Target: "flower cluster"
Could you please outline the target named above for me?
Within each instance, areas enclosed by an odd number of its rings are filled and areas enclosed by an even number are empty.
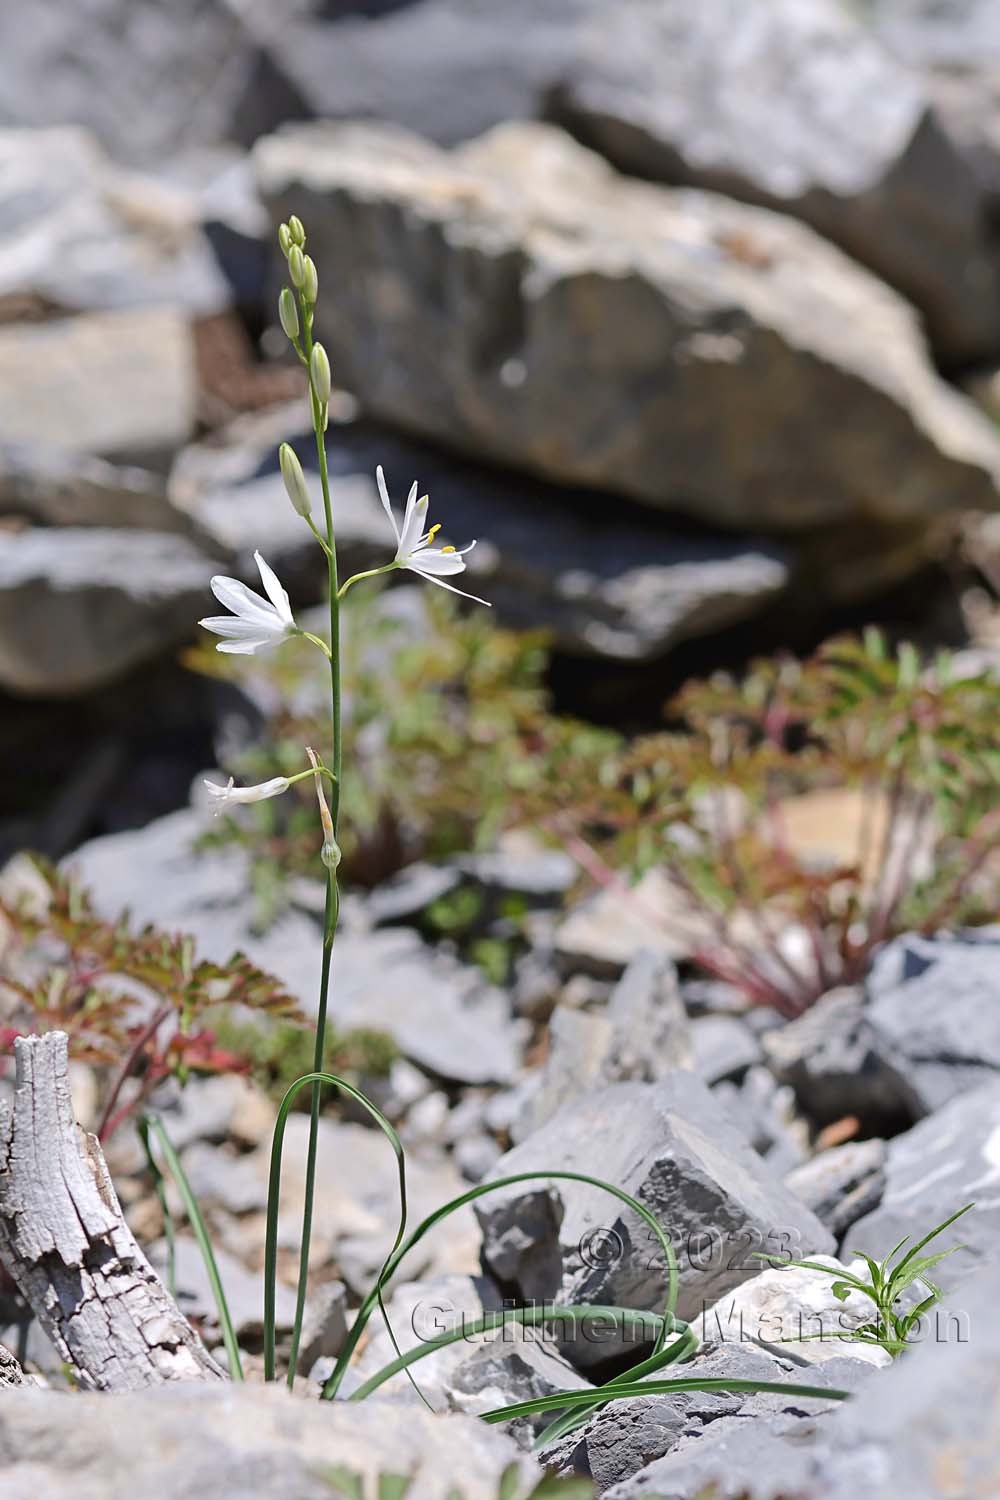
[[[323,441],[332,386],[330,361],[323,345],[312,339],[313,310],[318,296],[318,274],[314,261],[304,252],[305,230],[294,216],[279,229],[279,242],[286,259],[292,287],[282,289],[278,307],[280,325],[308,373],[311,413],[319,447],[327,535],[325,539],[313,520],[309,485],[297,454],[287,442],[279,448],[279,464],[288,500],[312,531],[331,563],[331,606],[333,613],[346,592],[358,581],[405,569],[438,586],[482,604],[489,604],[446,581],[462,573],[475,540],[459,550],[452,545],[435,545],[441,523],[427,527],[429,499],[414,481],[408,496],[401,528],[395,516],[381,465],[376,470],[377,492],[395,535],[396,551],[390,562],[351,577],[341,587],[336,587],[335,548]],[[237,579],[219,575],[211,579],[212,593],[230,613],[201,619],[202,626],[220,637],[218,652],[247,655],[275,647],[291,635],[304,635],[324,651],[337,673],[336,641],[325,642],[296,626],[286,589],[258,551],[254,553],[266,599]],[[217,812],[229,804],[257,802],[283,793],[295,781],[316,774],[321,813],[325,810],[320,776],[334,774],[316,762],[299,777],[277,777],[255,786],[238,787],[205,781]],[[324,852],[331,841],[324,835]]]

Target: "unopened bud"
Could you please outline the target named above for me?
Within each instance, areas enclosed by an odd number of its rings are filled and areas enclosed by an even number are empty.
[[[288,221],[288,226],[289,232],[292,242],[300,247],[304,246],[306,238],[304,227],[301,220],[295,215],[291,215]]]
[[[292,244],[288,256],[288,264],[290,277],[294,286],[299,289],[303,288],[306,274],[305,265],[306,258],[299,246]]]
[[[342,854],[336,839],[332,819],[323,788],[322,775],[317,758],[311,748],[307,747],[307,754],[314,771],[316,788],[323,835],[323,842],[321,850],[321,861],[327,869],[335,870],[341,862]]]
[[[312,304],[318,300],[318,277],[315,265],[311,257],[307,255],[302,259],[304,264],[302,289],[305,299]]]
[[[282,443],[279,449],[279,460],[283,481],[289,498],[295,510],[303,517],[309,517],[312,509],[310,496],[301,464],[290,444]]]
[[[279,318],[283,331],[289,339],[293,341],[297,339],[299,334],[299,320],[294,296],[291,290],[286,287],[281,290],[279,301]]]
[[[287,257],[294,241],[293,241],[289,227],[286,223],[282,223],[279,227],[278,232],[279,245],[284,255]]]
[[[321,405],[325,407],[329,401],[331,392],[331,370],[328,357],[322,344],[316,343],[313,347],[310,360],[310,372],[314,390]]]

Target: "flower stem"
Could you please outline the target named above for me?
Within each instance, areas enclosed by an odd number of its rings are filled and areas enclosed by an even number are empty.
[[[383,575],[397,569],[402,565],[395,560],[388,564],[358,573],[350,577],[341,587],[339,591],[339,598],[342,599],[353,585],[358,582],[366,579]]]
[[[335,836],[338,829],[342,762],[342,730],[340,664],[340,607],[336,547],[325,440],[325,411],[311,382],[310,396],[325,520],[329,602],[329,648],[333,761],[330,800]],[[314,1201],[322,1085],[318,1080],[313,1082],[307,1155],[303,1217],[295,1316],[293,1325],[288,1372],[289,1389],[294,1383],[305,1306]],[[333,943],[339,915],[339,893],[336,868],[327,868],[322,964],[314,1050],[314,1073],[323,1071]],[[300,293],[299,299],[303,337],[303,351],[308,369],[313,347],[312,330],[313,308]]]

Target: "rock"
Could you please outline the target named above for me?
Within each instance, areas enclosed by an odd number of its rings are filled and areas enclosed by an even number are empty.
[[[200,230],[194,196],[150,178],[129,174],[111,164],[88,131],[72,128],[45,130],[0,130],[0,296],[34,296],[65,311],[91,311],[156,304],[171,305],[197,317],[218,312],[230,304],[229,290],[208,241]]]
[[[712,1088],[713,1096],[723,1107],[727,1115],[761,1155],[767,1157],[772,1170],[779,1173],[786,1172],[806,1159],[809,1153],[809,1129],[807,1123],[797,1112],[792,1088],[780,1085],[764,1066],[751,1066],[740,1085],[724,1080]]]
[[[378,1129],[323,1117],[320,1122],[316,1193],[313,1217],[313,1242],[317,1266],[335,1258],[342,1278],[354,1296],[366,1296],[391,1247],[399,1220],[399,1188],[397,1162],[388,1141]],[[295,1249],[300,1245],[309,1115],[293,1112],[288,1121],[284,1140],[282,1182],[279,1197],[279,1246]],[[445,1271],[468,1272],[477,1266],[478,1241],[470,1208],[464,1207],[449,1217],[446,1233],[425,1238],[404,1264],[409,1276]],[[468,1186],[448,1160],[439,1152],[408,1153],[406,1163],[408,1215],[411,1226],[465,1191]],[[265,1143],[247,1159],[266,1183],[270,1162],[270,1143]]]
[[[690,1033],[694,1057],[693,1065],[696,1072],[709,1084],[742,1075],[761,1059],[760,1045],[753,1033],[737,1016],[718,1015],[699,1018],[691,1024]]]
[[[461,875],[457,869],[422,861],[407,866],[388,880],[380,883],[369,895],[366,902],[366,909],[370,919],[377,925],[411,921],[422,916],[434,903],[454,891],[461,883]]]
[[[839,1241],[860,1217],[877,1209],[885,1187],[886,1142],[877,1138],[851,1142],[825,1150],[785,1174],[785,1185],[809,1207]]]
[[[195,850],[195,842],[208,826],[202,813],[185,810],[154,822],[142,830],[94,839],[75,852],[69,863],[92,890],[98,910],[113,918],[128,906],[135,919],[190,933],[197,941],[199,954],[223,963],[239,950],[285,985],[308,1013],[315,1008],[322,951],[317,923],[297,911],[288,911],[262,935],[253,932],[247,859],[239,848]],[[481,973],[427,947],[414,933],[397,928],[371,932],[351,929],[346,923],[338,934],[332,991],[339,1025],[387,1031],[410,1060],[436,1075],[459,1083],[511,1082],[518,1070],[520,1043],[502,993],[484,982]]]
[[[639,949],[610,997],[606,1010],[591,1013],[557,1005],[549,1024],[549,1053],[541,1073],[526,1081],[524,1105],[511,1125],[513,1141],[522,1142],[564,1106],[593,1089],[609,1083],[633,1080],[651,1082],[690,1062],[689,1030],[673,964],[661,955]]]
[[[335,1358],[340,1352],[346,1340],[348,1331],[346,1289],[343,1283],[335,1280],[323,1284],[310,1298],[306,1306],[297,1366],[298,1374],[307,1375],[319,1359]]]
[[[558,905],[579,879],[579,866],[569,854],[557,849],[547,849],[527,833],[514,830],[500,836],[496,850],[454,856],[448,863],[495,897],[520,896],[537,905]]]
[[[811,1365],[842,1357],[845,1353],[876,1366],[892,1364],[892,1356],[878,1347],[840,1337],[872,1319],[873,1303],[855,1290],[842,1300],[833,1295],[834,1279],[821,1272],[788,1264],[764,1270],[711,1307],[705,1307],[693,1326],[703,1341],[750,1343],[799,1364]],[[811,1260],[863,1277],[869,1274],[862,1259],[845,1264],[830,1256],[809,1256]],[[781,1258],[800,1255],[790,1237],[780,1252]]]
[[[236,1215],[265,1211],[267,1206],[267,1184],[249,1157],[238,1156],[202,1141],[196,1141],[183,1153],[182,1162],[193,1193],[200,1206],[223,1209]],[[221,1082],[226,1075],[220,1075]]]
[[[929,1114],[946,1102],[1000,1075],[1000,1014],[994,1001],[1000,987],[1000,942],[996,938],[966,940],[960,935],[931,939],[909,936],[898,939],[880,953],[869,981],[868,1022],[906,1088],[908,1104],[914,1118]]]
[[[867,1123],[894,1125],[912,1118],[909,1090],[871,1023],[863,995],[857,989],[845,988],[830,992],[797,1019],[764,1035],[762,1042],[766,1058],[777,1079],[793,1087],[803,1109],[820,1125],[853,1113]]]
[[[113,529],[64,527],[0,534],[0,686],[25,696],[76,697],[117,679],[131,668],[162,654],[191,636],[206,597],[208,580],[218,566],[190,541],[178,535]]]
[[[917,1240],[966,1203],[975,1202],[976,1206],[932,1248],[937,1249],[960,1243],[966,1247],[946,1260],[935,1279],[947,1285],[974,1269],[979,1262],[993,1260],[1000,1219],[1000,1197],[995,1190],[1000,1181],[1000,1083],[993,1082],[957,1098],[888,1144],[885,1193],[879,1206],[852,1225],[848,1243],[877,1257],[885,1256],[905,1234]]]
[[[136,467],[114,466],[97,459],[54,447],[36,448],[24,445],[7,445],[0,449],[0,513],[44,526],[105,527],[181,533],[197,539],[200,533],[192,518],[172,505],[167,498],[164,481],[159,475]]]
[[[0,380],[9,394],[0,419],[0,442],[63,447],[112,458],[156,461],[189,439],[195,421],[195,379],[193,349],[189,325],[176,311],[165,307],[89,314],[34,324],[11,324],[0,328]]]
[[[50,1392],[6,1393],[0,1411],[0,1447],[6,1456],[5,1495],[19,1500],[133,1500],[136,1494],[156,1495],[158,1500],[178,1500],[204,1490],[223,1500],[267,1500],[279,1492],[285,1500],[311,1500],[331,1490],[333,1467],[360,1475],[366,1493],[374,1493],[379,1475],[414,1475],[409,1500],[446,1500],[459,1476],[465,1500],[495,1500],[501,1474],[514,1462],[520,1471],[519,1500],[537,1478],[537,1468],[504,1433],[463,1416],[437,1417],[376,1399],[357,1405],[296,1400],[278,1387],[226,1384],[211,1388],[180,1385],[127,1394],[110,1403],[99,1396],[70,1397]]]
[[[633,887],[626,889],[605,888],[574,905],[560,924],[556,936],[556,951],[566,969],[615,980],[623,973],[633,953],[641,948],[677,960],[690,957],[708,936],[707,928],[692,914],[680,891],[661,870],[654,868],[646,872]]]
[[[469,1330],[484,1314],[501,1311],[503,1304],[499,1291],[487,1277],[467,1275],[444,1275],[396,1285],[387,1306],[388,1319],[400,1351],[404,1353],[458,1327]],[[471,1349],[487,1342],[489,1335],[467,1333],[463,1338],[428,1356],[411,1368],[414,1378],[425,1398],[436,1410],[446,1410],[453,1386],[455,1373],[468,1360]],[[377,1315],[370,1324],[370,1336],[352,1371],[360,1381],[366,1381],[396,1358],[393,1342]],[[392,1376],[381,1389],[410,1405],[422,1403],[404,1371]]]
[[[215,1299],[200,1250],[194,1238],[181,1234],[175,1241],[176,1298],[181,1311],[190,1318],[197,1319],[203,1335],[211,1347],[221,1344],[222,1339]],[[260,1274],[249,1271],[232,1255],[216,1244],[213,1249],[233,1324],[237,1337],[259,1340],[263,1330],[263,1305]],[[276,1325],[283,1330],[291,1329],[295,1311],[295,1294],[279,1283],[276,1289]],[[166,1243],[161,1241],[150,1249],[150,1260],[161,1275],[166,1276],[167,1256]]]
[[[479,1415],[494,1408],[566,1391],[585,1390],[590,1384],[560,1356],[542,1330],[512,1325],[467,1356],[454,1372],[450,1386],[450,1398],[453,1409]],[[539,1432],[559,1413],[548,1411],[527,1420],[530,1427]]]
[[[560,76],[576,48],[580,22],[600,6],[601,0],[510,0],[501,15],[487,0],[412,0],[408,4],[342,7],[335,24],[304,18],[273,29],[262,41],[259,63],[238,115],[239,138],[250,142],[283,120],[314,115],[344,118],[354,116],[394,121],[445,145],[468,138],[503,120],[535,117],[545,90]]]
[[[43,0],[31,17],[18,19],[6,30],[2,77],[0,124],[21,126],[86,125],[118,160],[155,164],[186,145],[223,140],[229,132],[232,114],[249,81],[255,47],[244,26],[253,8],[238,9],[214,0],[183,0],[166,16],[152,0],[143,0],[130,9],[126,29],[112,0],[99,0],[84,11],[66,14],[57,0]]]
[[[802,532],[855,519],[920,528],[947,507],[995,508],[1000,439],[979,412],[932,373],[912,311],[902,300],[801,224],[706,193],[653,187],[623,178],[550,126],[506,126],[450,154],[385,126],[299,127],[262,141],[254,151],[262,193],[275,218],[296,209],[307,222],[319,271],[337,266],[337,316],[320,329],[342,378],[373,413],[433,439],[569,483],[610,487],[653,508],[686,510],[704,521]],[[834,428],[818,418],[833,402],[844,419]],[[830,588],[830,559],[815,587]],[[863,443],[844,442],[844,431],[863,434]]]
[[[588,1094],[564,1109],[498,1163],[493,1176],[560,1169],[582,1171],[638,1196],[673,1237],[680,1271],[679,1315],[686,1318],[757,1272],[759,1264],[746,1257],[751,1250],[777,1251],[794,1242],[798,1254],[832,1250],[832,1238],[816,1218],[782,1186],[727,1118],[700,1079],[678,1070],[655,1084],[621,1083]],[[526,1297],[608,1303],[652,1310],[662,1305],[665,1285],[663,1254],[649,1228],[609,1194],[581,1183],[537,1181],[504,1188],[478,1201],[476,1210],[483,1232],[483,1264]],[[590,1351],[581,1344],[572,1354],[575,1363],[610,1353],[607,1343]]]
[[[640,1397],[617,1403],[590,1420],[586,1427],[545,1451],[545,1460],[592,1476],[599,1494],[628,1479],[678,1446],[700,1441],[715,1422],[728,1417],[757,1418],[769,1410],[783,1415],[814,1414],[836,1405],[835,1400],[721,1391],[684,1391],[672,1396]],[[684,1376],[724,1379],[840,1385],[846,1372],[843,1366],[854,1366],[856,1361],[838,1359],[836,1377],[827,1381],[826,1369],[805,1375],[791,1363],[742,1344],[728,1343],[705,1349],[682,1367]],[[672,1378],[669,1368],[653,1378]]]
[[[500,473],[356,419],[347,410],[332,417],[330,445],[331,486],[342,572],[359,571],[384,561],[388,529],[375,486],[375,465],[383,464],[391,490],[401,504],[413,476],[419,476],[455,541],[477,536],[481,542],[470,562],[472,590],[489,598],[501,620],[517,628],[546,628],[560,649],[619,660],[641,660],[661,654],[678,641],[699,636],[755,614],[783,592],[790,575],[785,550],[753,537],[720,536],[717,532],[654,523],[642,509],[608,497]],[[316,586],[321,553],[287,502],[276,460],[277,443],[288,438],[309,470],[313,438],[302,429],[303,406],[233,423],[224,440],[194,445],[179,457],[169,481],[172,499],[206,530],[218,548],[234,552],[249,573],[253,548],[259,546],[287,583]]]
[[[584,140],[626,172],[670,183],[708,188],[798,217],[898,289],[922,311],[937,353],[953,363],[980,358],[1000,348],[1000,279],[986,196],[965,150],[933,107],[930,93],[912,69],[901,65],[873,38],[864,17],[831,0],[791,0],[750,10],[730,0],[693,8],[678,0],[627,0],[595,14],[550,108]]]
[[[627,1500],[640,1495],[685,1500],[708,1493],[721,1500],[772,1500],[778,1494],[814,1495],[825,1500],[894,1500],[901,1494],[913,1500],[942,1500],[995,1492],[1000,1479],[993,1421],[1000,1379],[997,1356],[998,1278],[993,1264],[966,1284],[962,1314],[942,1326],[939,1334],[874,1378],[873,1399],[852,1400],[817,1420],[795,1422],[771,1416],[748,1422],[728,1418],[714,1424],[701,1441],[682,1445],[608,1493],[612,1500]]]

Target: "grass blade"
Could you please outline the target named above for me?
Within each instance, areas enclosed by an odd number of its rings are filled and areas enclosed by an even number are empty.
[[[153,1114],[143,1116],[143,1124],[155,1137],[180,1194],[203,1260],[217,1310],[231,1377],[234,1381],[239,1382],[244,1378],[236,1336],[220,1276],[205,1223],[178,1156],[159,1117]]]

